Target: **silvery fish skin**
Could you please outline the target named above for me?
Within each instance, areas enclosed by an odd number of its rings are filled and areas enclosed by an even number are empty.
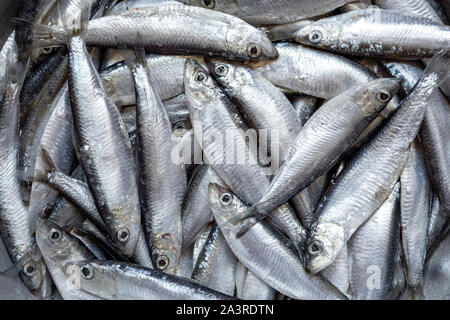
[[[200,233],[195,240],[193,250],[193,269],[196,266],[198,258],[206,243],[212,228],[214,222],[212,222],[207,225],[204,228]]]
[[[133,157],[130,142],[118,109],[105,93],[97,72],[88,53],[83,39],[79,36],[70,37],[68,42],[69,58],[69,89],[79,162],[85,174],[97,208],[106,224],[113,240],[122,253],[129,257],[133,254],[139,235],[141,217]]]
[[[240,113],[244,118],[250,127],[257,130],[268,130],[267,147],[271,147],[272,132],[277,131],[277,135],[279,147],[275,152],[279,152],[279,159],[284,159],[291,144],[295,139],[302,127],[300,120],[296,117],[296,113],[290,102],[282,92],[269,81],[260,74],[247,67],[243,67],[217,61],[211,61],[209,64],[210,73],[214,74],[217,80],[223,87],[228,96],[232,98]],[[312,219],[312,210],[310,204],[309,194],[307,190],[305,192],[301,192],[292,199],[296,209],[304,226],[308,227]]]
[[[247,233],[237,240],[235,236],[240,227],[241,222],[231,223],[231,218],[238,216],[247,208],[238,198],[218,185],[210,184],[209,191],[210,203],[216,221],[229,246],[238,259],[257,276],[276,290],[294,299],[346,299],[343,295],[333,286],[319,276],[311,275],[305,271],[297,252],[286,245],[286,239],[280,234],[263,221],[258,223]]]
[[[449,250],[450,246],[450,232],[432,254],[426,263],[424,271],[424,294],[426,299],[449,300],[450,298],[450,292],[448,286],[441,284],[447,283],[450,275],[450,254]]]
[[[191,245],[183,250],[180,256],[180,259],[179,266],[175,275],[185,278],[190,278],[192,274],[194,261],[193,260],[193,248],[194,244],[191,244]]]
[[[233,299],[233,297],[225,295],[193,282],[188,279],[182,278],[159,271],[121,262],[109,261],[94,261],[71,263],[67,264],[67,269],[77,270],[76,275],[80,285],[82,292],[89,293],[108,300],[226,300]]]
[[[428,236],[429,220],[432,207],[432,195],[431,185],[423,149],[417,138],[411,145],[408,159],[406,163],[400,178],[401,184],[401,235],[403,251],[406,263],[407,282],[412,298],[419,298],[423,297],[422,289],[423,285],[423,270],[425,262]]]
[[[370,0],[359,0],[361,1],[356,1],[345,4],[340,10],[343,12],[347,12],[356,10],[365,9],[371,6],[372,5],[372,1]]]
[[[370,8],[363,10],[357,10],[317,21],[306,26],[295,33],[295,40],[306,45],[312,46],[350,55],[391,58],[416,59],[421,58],[429,58],[450,43],[450,28],[433,22],[424,17],[411,16],[395,11]]]
[[[297,113],[301,123],[303,127],[305,124],[314,112],[320,107],[318,104],[318,99],[315,97],[303,95],[302,95],[291,98],[290,100],[294,109]]]
[[[81,13],[83,6],[85,3],[91,7],[96,0],[58,0],[56,4],[52,6],[45,18],[43,19],[42,23],[49,26],[54,25],[58,25],[63,26],[62,16],[72,19],[79,17]]]
[[[441,80],[447,76],[448,68],[437,70],[446,56],[438,55],[415,88],[401,104],[395,113],[377,135],[360,149],[358,153],[353,157],[331,187],[326,192],[317,211],[318,220],[314,225],[308,241],[308,255],[306,264],[308,269],[315,274],[330,264],[335,258],[342,247],[358,228],[368,219],[390,194],[396,183],[406,162],[410,144],[416,136],[423,119],[429,98]]]
[[[34,175],[35,163],[41,140],[47,124],[59,100],[63,98],[64,94],[64,84],[66,83],[68,71],[68,60],[67,56],[59,65],[49,80],[43,88],[28,114],[26,121],[22,127],[22,132],[20,138],[19,161],[19,168],[22,178],[26,180],[32,180]]]
[[[173,5],[169,4],[121,12],[117,15],[107,16],[91,20],[88,25],[85,36],[86,45],[109,47],[142,47],[155,53],[188,54],[195,54],[212,56],[235,60],[247,60],[256,61],[272,59],[277,57],[277,52],[265,34],[239,19],[232,16],[202,8],[186,6],[179,4]],[[47,40],[45,32],[37,42],[39,46],[60,45],[65,42],[63,30],[59,27],[53,27],[51,40]],[[164,24],[164,28],[157,27],[162,21]]]
[[[218,175],[214,171],[210,165],[204,164],[196,169],[189,183],[186,194],[184,198],[182,210],[182,222],[183,248],[189,247],[199,233],[213,218],[209,205],[208,188],[209,183],[216,183],[221,185],[225,185]]]
[[[279,58],[257,69],[259,71],[274,84],[280,87],[292,90],[296,92],[326,99],[330,99],[353,86],[361,83],[376,79],[376,75],[366,68],[354,61],[338,55],[297,44],[285,42],[275,43],[275,47],[279,54]]]
[[[108,260],[109,257],[102,247],[100,246],[90,234],[83,230],[77,227],[74,227],[68,231],[69,233],[80,241],[92,252],[96,259],[101,260]]]
[[[22,113],[26,113],[42,89],[56,69],[65,57],[59,50],[46,60],[37,66],[29,73],[25,79],[20,98],[21,103]]]
[[[152,83],[163,101],[179,95],[184,91],[184,83],[183,85],[185,58],[174,56],[165,56],[152,54],[147,56],[147,64],[152,71],[150,75]],[[132,75],[126,63],[121,62],[105,69],[99,74],[106,92],[118,107],[126,105],[136,105],[136,100],[135,91],[132,79]]]
[[[249,270],[239,262],[236,265],[240,264],[245,269],[245,277],[242,284],[242,288],[240,292],[241,293],[237,293],[238,298],[246,300],[274,300],[277,292],[271,287],[259,278],[252,272]]]
[[[152,86],[147,69],[146,61],[138,60],[132,68],[136,92],[137,101],[136,108],[136,127],[138,139],[138,154],[139,190],[145,236],[150,250],[153,263],[155,267],[166,272],[174,274],[178,265],[182,247],[181,206],[186,186],[186,173],[182,165],[176,164],[172,158],[172,128],[166,111],[157,92]]]
[[[399,214],[400,206],[399,202],[400,190],[398,183],[387,199],[376,211],[355,233],[348,243],[348,248],[351,259],[351,271],[350,284],[354,299],[361,300],[381,300],[386,298],[391,286],[396,265],[396,261],[399,239]]]
[[[256,145],[252,148],[247,145],[244,131],[247,129],[235,107],[213,79],[207,73],[200,64],[191,59],[187,61],[185,75],[185,88],[195,138],[202,148],[205,159],[224,182],[247,203],[255,203],[264,193],[269,184],[269,175],[273,169],[266,170],[257,162]],[[304,241],[305,231],[292,209],[285,205],[276,210],[271,216],[271,221],[284,231],[297,247]],[[229,152],[220,140],[225,137],[236,144],[237,153]],[[272,156],[272,163],[276,162],[278,153]]]
[[[314,113],[296,138],[288,152],[284,162],[274,177],[268,191],[261,200],[250,209],[255,213],[266,214],[289,199],[298,192],[302,190],[315,180],[327,172],[339,159],[345,151],[353,142],[376,115],[383,109],[399,88],[399,81],[395,79],[381,78],[352,88],[325,103]]]
[[[334,10],[353,0],[286,0],[278,1],[264,0],[260,1],[244,0],[181,0],[180,2],[190,5],[199,6],[220,11],[237,16],[247,22],[256,25],[272,25],[288,23],[324,14]]]
[[[65,84],[63,91],[57,98],[56,104],[52,113],[45,127],[41,140],[35,163],[35,172],[44,172],[47,168],[46,164],[43,160],[41,156],[42,149],[45,149],[59,170],[66,174],[70,174],[75,160],[75,154],[73,146],[73,130],[71,110],[69,99],[68,86]],[[31,226],[35,228],[37,218],[48,204],[56,201],[59,193],[46,184],[38,181],[33,181],[28,210],[31,217]]]
[[[31,292],[39,293],[41,286],[45,287],[47,281],[51,280],[45,276],[46,268],[42,261],[33,261],[33,256],[29,254],[32,248],[34,242],[30,222],[30,217],[27,209],[22,201],[17,167],[19,122],[19,100],[21,87],[23,82],[20,67],[16,70],[10,69],[13,66],[6,66],[9,68],[7,74],[8,79],[0,108],[0,149],[2,150],[0,158],[1,162],[0,171],[0,212],[0,233],[9,255],[13,263],[18,265],[20,269],[20,276],[25,284]],[[30,266],[34,268],[33,272],[25,270]]]
[[[219,292],[232,296],[235,290],[235,280],[234,282],[235,272],[236,258],[229,247],[225,239],[216,223],[213,224],[205,244],[202,249],[197,259],[191,278],[208,287]]]
[[[71,235],[55,224],[47,220],[40,220],[37,221],[36,240],[43,257],[56,286],[63,299],[68,300],[98,300],[99,298],[93,295],[84,292],[79,289],[73,275],[74,269],[65,267],[67,263],[75,261],[81,261],[95,259],[95,257],[79,240]]]
[[[179,3],[177,1],[169,0],[124,0],[126,1],[122,1],[117,4],[110,10],[109,14],[112,15],[116,15],[121,13],[121,12],[139,8],[143,8],[152,6],[156,6],[168,4],[175,4]]]
[[[450,225],[449,212],[442,208],[438,197],[435,193],[433,196],[432,208],[429,220],[428,236],[427,241],[427,257],[429,256],[439,243]]]
[[[437,88],[431,96],[428,102],[430,106],[426,111],[422,126],[419,132],[425,150],[429,172],[443,208],[450,210],[450,104],[444,95]],[[393,75],[401,80],[405,93],[409,93],[417,82],[419,80],[422,69],[418,63],[411,62],[409,63],[401,63],[394,61],[386,61],[384,63]]]

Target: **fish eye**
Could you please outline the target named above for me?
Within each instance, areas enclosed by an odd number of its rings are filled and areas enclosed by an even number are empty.
[[[177,122],[174,126],[174,130],[179,131],[183,130],[185,129],[185,125],[184,122],[180,121],[181,122]]]
[[[202,3],[202,4],[205,8],[212,9],[213,9],[215,5],[215,1],[213,0],[203,0]]]
[[[226,75],[228,71],[228,67],[224,65],[218,65],[217,67],[216,65],[215,71],[216,75],[221,76],[222,76]]]
[[[93,278],[94,275],[94,271],[91,265],[87,264],[87,265],[82,266],[80,272],[81,270],[81,275],[83,278],[88,280]]]
[[[322,32],[318,30],[313,30],[309,35],[309,41],[312,43],[319,43],[322,39]]]
[[[125,228],[121,228],[117,233],[117,238],[119,242],[125,242],[129,239],[130,233],[131,232],[127,229]]]
[[[61,231],[57,229],[51,229],[50,233],[49,234],[49,240],[54,243],[56,243],[60,241],[63,237],[63,235]]]
[[[261,51],[260,47],[257,44],[253,43],[249,43],[247,47],[247,55],[252,58],[257,58],[261,55]]]
[[[205,73],[201,71],[200,72],[199,70],[195,76],[195,81],[199,83],[203,82],[207,77]]]
[[[311,255],[315,255],[320,254],[323,250],[323,245],[321,241],[315,240],[308,246],[308,251]]]
[[[51,47],[46,47],[41,49],[41,53],[44,55],[46,55],[50,54],[53,50],[53,48]]]
[[[169,258],[167,256],[161,255],[160,257],[159,255],[156,261],[156,266],[159,268],[157,269],[164,270],[169,264]]]
[[[233,196],[229,193],[225,192],[220,195],[219,201],[223,206],[227,206],[231,205],[233,198]]]
[[[30,277],[33,275],[36,269],[34,265],[32,264],[28,264],[24,266],[23,269],[24,274]]]
[[[379,102],[384,103],[389,101],[391,97],[390,93],[384,90],[380,90],[377,94],[376,97]]]

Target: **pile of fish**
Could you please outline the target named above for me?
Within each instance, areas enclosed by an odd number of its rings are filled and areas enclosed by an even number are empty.
[[[427,0],[183,0],[24,0],[12,24],[13,30],[0,50],[0,232],[8,262],[2,257],[0,280],[3,298],[12,298],[18,283],[34,298],[45,299],[432,299],[450,299],[450,246],[449,223],[450,201],[450,32],[447,1]]]

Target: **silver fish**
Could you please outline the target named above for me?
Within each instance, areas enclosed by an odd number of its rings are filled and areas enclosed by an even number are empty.
[[[247,60],[256,61],[272,59],[277,57],[277,52],[265,34],[239,19],[232,16],[202,8],[186,6],[179,4],[173,5],[169,4],[121,12],[117,15],[107,16],[91,20],[87,27],[85,38],[87,45],[110,47],[143,47],[155,53],[190,54],[195,54],[221,57],[234,60]],[[65,44],[64,31],[61,27],[54,26],[50,31],[50,39],[48,28],[43,27],[36,33],[34,45],[42,47]],[[158,27],[162,20],[165,28]]]
[[[140,212],[138,192],[135,176],[135,169],[131,147],[121,116],[117,108],[105,92],[98,74],[87,51],[85,43],[81,36],[74,35],[68,38],[69,62],[69,89],[76,140],[79,160],[85,174],[97,207],[115,243],[125,256],[130,257],[133,253],[139,237],[140,227]],[[84,17],[87,12],[83,9]]]
[[[79,282],[82,292],[88,293],[109,300],[188,300],[228,300],[233,298],[188,280],[156,270],[145,268],[135,265],[112,261],[86,261],[88,262],[68,263],[66,268],[76,270],[75,275]]]
[[[149,79],[145,57],[139,57],[132,68],[136,91],[137,102],[136,107],[136,127],[138,139],[138,161],[140,201],[145,234],[154,266],[159,269],[174,274],[177,268],[182,247],[181,210],[182,201],[186,186],[186,173],[182,165],[176,164],[172,158],[172,152],[173,144],[171,140],[172,134],[171,125],[166,111],[157,92],[153,87]]]
[[[283,164],[274,177],[267,193],[256,204],[251,207],[249,214],[266,214],[287,201],[294,195],[305,188],[315,180],[324,174],[337,162],[344,152],[355,140],[378,112],[383,109],[399,88],[399,81],[395,79],[381,78],[352,88],[325,103],[313,115],[302,130],[289,150]]]
[[[306,26],[295,33],[295,40],[304,44],[345,54],[362,56],[413,59],[432,57],[436,53],[450,44],[450,28],[433,22],[424,17],[411,16],[399,12],[388,10],[370,8],[362,10],[357,10],[317,21]]]
[[[414,89],[402,103],[380,132],[353,157],[324,196],[318,210],[318,220],[314,225],[308,241],[307,269],[314,273],[319,272],[333,261],[342,247],[353,234],[375,211],[391,193],[399,177],[408,157],[409,146],[417,134],[425,113],[428,99],[441,80],[446,78],[448,69],[440,69],[440,64],[446,59],[444,55],[437,55]]]

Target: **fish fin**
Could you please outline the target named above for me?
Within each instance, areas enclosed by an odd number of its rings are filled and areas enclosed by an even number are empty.
[[[63,34],[62,29],[57,26],[46,26],[41,24],[33,23],[21,18],[12,18],[11,23],[18,28],[30,28],[32,36],[23,44],[23,50],[25,54],[33,58],[36,58],[33,52],[37,49],[56,47],[62,46],[56,41],[56,37]]]
[[[450,44],[447,44],[446,48],[443,49],[436,53],[433,57],[429,62],[422,76],[421,80],[430,75],[435,73],[437,77],[437,87],[450,76]]]
[[[91,5],[90,1],[83,1],[81,11],[78,16],[69,15],[68,16],[69,12],[62,12],[59,2],[58,5],[58,11],[59,15],[64,31],[66,37],[66,41],[75,36],[79,36],[83,37],[88,25],[91,13]]]

